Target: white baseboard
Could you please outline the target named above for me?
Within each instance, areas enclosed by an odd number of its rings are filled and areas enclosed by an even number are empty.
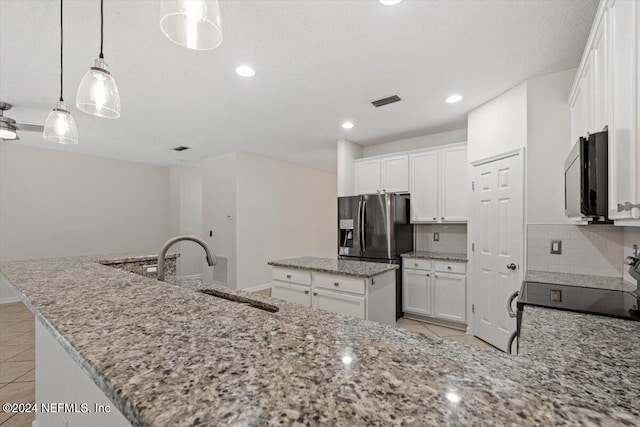
[[[272,288],[272,283],[270,282],[265,284],[254,286],[254,287],[239,289],[240,290],[246,292],[255,292],[264,290]]]
[[[21,301],[20,297],[16,296],[12,296],[14,297],[8,297],[0,298],[0,304],[5,304],[17,302],[21,302]]]

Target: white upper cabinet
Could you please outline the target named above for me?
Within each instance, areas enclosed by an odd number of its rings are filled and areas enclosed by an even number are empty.
[[[601,131],[608,125],[609,207],[609,218],[616,220],[617,225],[640,225],[640,207],[633,207],[640,202],[640,190],[638,179],[640,168],[638,129],[640,125],[638,106],[640,99],[640,77],[638,62],[640,47],[638,29],[640,25],[640,2],[621,0],[604,0],[600,4],[588,42],[569,97],[571,113],[571,144],[575,143],[580,136]]]
[[[410,159],[411,167],[411,223],[453,222],[467,222],[467,192],[469,183],[467,175],[468,166],[467,161],[467,146],[456,146],[422,153],[412,154]]]
[[[411,195],[410,205],[411,215],[411,222],[437,222],[438,218],[438,207],[437,203],[438,195],[438,154],[436,150],[429,152],[421,153],[411,155],[411,187],[410,191]]]
[[[441,220],[445,222],[466,222],[468,217],[467,212],[467,193],[468,185],[467,172],[468,168],[467,161],[467,147],[456,147],[442,150],[441,184]]]
[[[372,159],[355,160],[354,165],[354,171],[355,175],[354,190],[355,194],[369,194],[383,192],[405,193],[409,191],[409,161],[407,155],[401,155]]]
[[[354,171],[355,177],[354,188],[355,194],[367,194],[376,193],[380,190],[381,182],[381,172],[380,159],[374,159],[372,160],[359,160],[354,163]]]
[[[381,159],[381,175],[382,173],[381,188],[382,192],[394,192],[405,193],[409,191],[409,160],[407,155],[395,156]]]

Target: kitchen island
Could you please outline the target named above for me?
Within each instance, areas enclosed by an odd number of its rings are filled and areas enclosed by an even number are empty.
[[[634,376],[617,386],[619,391],[629,393],[629,400],[621,401],[605,387],[593,389],[590,383],[604,376],[621,377],[624,366],[605,364],[600,372],[585,371],[579,378],[565,376],[559,389],[550,388],[548,360],[511,356],[425,335],[415,334],[381,324],[254,295],[253,299],[277,305],[280,311],[272,313],[105,266],[88,257],[1,263],[0,268],[35,315],[42,331],[46,332],[124,417],[133,426],[310,424],[315,425],[428,425],[495,424],[539,425],[568,424],[633,425],[640,417]],[[95,414],[72,414],[83,418],[69,425],[98,425],[91,421]],[[615,346],[627,337],[611,335],[606,345]],[[640,360],[638,348],[630,348],[630,357]],[[73,389],[73,382],[58,385],[58,390]],[[37,384],[48,372],[37,372]],[[245,293],[224,288],[227,292],[250,296]]]

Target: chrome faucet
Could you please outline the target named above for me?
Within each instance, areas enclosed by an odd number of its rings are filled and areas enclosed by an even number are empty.
[[[164,267],[166,254],[172,245],[180,241],[192,241],[199,244],[205,251],[206,255],[206,259],[209,266],[213,266],[217,264],[217,258],[207,243],[201,239],[195,236],[183,235],[185,236],[177,236],[165,242],[159,255],[158,254],[157,269],[157,279],[160,281],[164,281]]]

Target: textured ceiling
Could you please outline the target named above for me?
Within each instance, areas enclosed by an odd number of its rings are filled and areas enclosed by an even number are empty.
[[[150,0],[105,0],[105,56],[121,93],[122,117],[114,121],[84,115],[74,107],[77,85],[99,52],[99,0],[65,0],[65,98],[77,122],[81,143],[76,146],[52,146],[37,134],[21,132],[19,144],[160,164],[196,164],[199,159],[226,152],[243,150],[323,170],[335,171],[335,141],[343,137],[365,145],[464,127],[467,112],[525,79],[578,66],[597,6],[597,0],[521,1],[410,1],[389,8],[374,0],[220,1],[225,39],[219,49],[203,52],[190,51],[171,43],[159,30],[159,1]],[[42,124],[58,97],[59,2],[55,0],[0,0],[0,99],[16,105],[7,115],[21,122]],[[375,110],[368,102],[397,93],[404,101]],[[233,70],[241,63],[252,64],[258,72],[251,80],[237,76]],[[444,98],[455,91],[466,97],[458,104],[444,104]],[[339,125],[349,118],[357,127],[346,132]],[[169,150],[181,144],[194,148],[180,153]]]

